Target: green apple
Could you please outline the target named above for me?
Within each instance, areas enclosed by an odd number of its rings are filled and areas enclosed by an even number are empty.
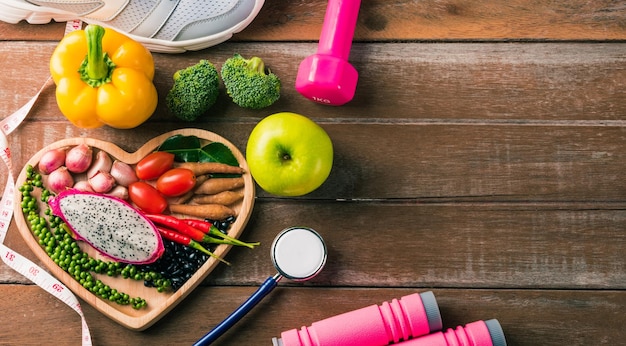
[[[259,186],[269,193],[281,196],[299,196],[307,194],[320,187],[329,176],[333,162],[333,148],[331,140],[325,130],[309,118],[299,114],[288,112],[280,112],[268,116],[260,121],[254,128],[249,137],[246,150],[246,158],[251,174]]]

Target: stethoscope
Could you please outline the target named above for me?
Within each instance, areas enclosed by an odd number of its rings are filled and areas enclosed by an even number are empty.
[[[326,246],[321,236],[311,228],[303,227],[291,227],[280,232],[273,241],[271,248],[271,259],[278,273],[266,279],[264,283],[241,305],[219,324],[194,344],[194,346],[209,345],[236,323],[277,286],[278,282],[284,277],[290,280],[298,282],[309,280],[318,274],[326,263],[327,253]]]

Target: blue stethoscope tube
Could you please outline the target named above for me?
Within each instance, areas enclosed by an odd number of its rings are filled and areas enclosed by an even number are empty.
[[[194,344],[194,346],[209,345],[216,340],[236,323],[261,301],[264,297],[270,293],[277,285],[282,276],[282,275],[278,273],[275,275],[267,278],[263,284],[241,305],[219,324]]]

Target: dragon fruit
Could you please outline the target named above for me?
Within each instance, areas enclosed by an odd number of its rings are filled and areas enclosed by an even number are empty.
[[[63,191],[48,202],[53,214],[63,219],[78,240],[83,240],[107,257],[119,262],[138,264],[145,264],[155,262],[164,252],[164,246],[161,237],[153,223],[126,202],[118,198],[91,192],[82,191],[75,189],[69,189]]]

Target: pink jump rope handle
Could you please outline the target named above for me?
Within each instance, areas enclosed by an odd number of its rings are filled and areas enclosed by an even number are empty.
[[[494,319],[490,320],[473,322],[463,326],[459,326],[455,329],[448,329],[444,331],[437,332],[424,336],[398,343],[398,346],[507,346],[504,334],[498,321]]]
[[[338,106],[348,102],[354,97],[358,78],[358,74],[355,68],[348,62],[361,1],[357,0],[329,0],[319,41],[317,53],[306,58],[300,63],[295,85],[297,91],[310,100],[323,104]]]
[[[273,338],[274,346],[382,346],[430,333],[441,329],[442,324],[438,306],[432,292],[424,292],[424,293],[405,296],[398,300],[394,299],[379,306],[373,305],[331,317],[314,323],[308,327],[303,327],[299,330],[295,329],[283,332],[280,339]]]

